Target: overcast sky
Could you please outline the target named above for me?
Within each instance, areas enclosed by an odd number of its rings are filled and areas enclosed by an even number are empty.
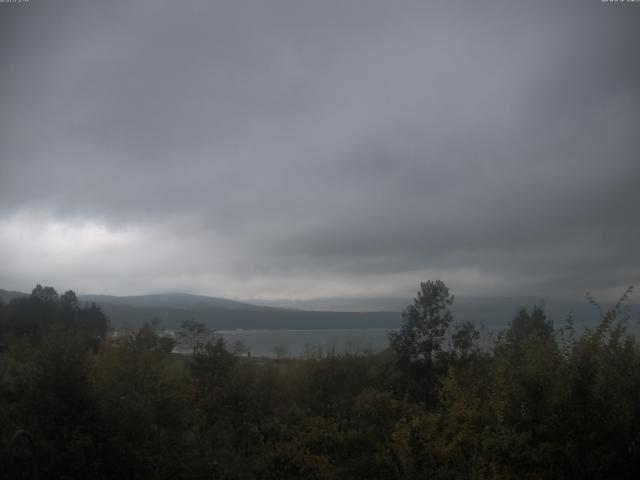
[[[77,291],[122,294],[179,291],[247,299],[414,295],[420,281],[441,277],[457,294],[583,296],[585,291],[617,293],[640,278],[640,3],[603,3],[598,0],[562,1],[354,1],[344,0],[238,1],[55,1],[33,0],[23,4],[0,3],[0,288],[28,290],[37,282]]]

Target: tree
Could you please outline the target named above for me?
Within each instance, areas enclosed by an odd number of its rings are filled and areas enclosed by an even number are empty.
[[[449,308],[455,300],[442,280],[422,282],[413,304],[408,306],[402,313],[404,321],[399,331],[389,333],[390,346],[396,357],[396,363],[394,367],[394,389],[431,407],[438,403],[439,378],[446,372],[451,359],[451,352],[442,352],[442,345],[446,338],[453,318]]]
[[[453,318],[449,308],[453,304],[454,296],[450,295],[448,287],[440,280],[421,282],[419,290],[413,304],[408,306],[402,313],[404,322],[399,332],[390,332],[389,337],[391,347],[402,360],[412,362],[420,360],[430,364],[436,354],[441,351],[442,344]]]
[[[474,352],[475,344],[480,338],[480,332],[472,322],[464,322],[464,323],[455,327],[455,330],[451,337],[453,349],[458,358],[465,359],[473,352]]]
[[[53,287],[37,285],[33,290],[31,295],[13,299],[4,310],[4,318],[3,324],[0,328],[0,334],[10,334],[27,338],[32,342],[38,343],[48,336],[49,331],[53,328],[81,333],[86,345],[96,347],[98,342],[105,337],[109,326],[108,318],[96,304],[85,305],[81,307],[76,294],[70,290],[59,296]]]
[[[127,337],[125,345],[130,349],[137,350],[144,352],[155,352],[170,353],[173,349],[175,345],[175,340],[170,337],[164,337],[159,334],[158,333],[153,323],[145,322],[143,326],[136,332]]]
[[[41,284],[37,284],[35,288],[32,290],[31,297],[39,300],[45,303],[59,303],[59,297],[57,291],[53,287],[47,286],[43,287]]]
[[[200,343],[195,346],[193,353],[192,362],[190,365],[191,372],[197,384],[204,390],[210,390],[224,386],[225,381],[229,375],[236,360],[233,354],[227,350],[225,340],[219,336],[214,341],[210,341],[205,344]]]
[[[547,319],[543,306],[534,306],[530,313],[526,307],[521,307],[518,311],[501,339],[501,343],[505,343],[509,345],[516,345],[521,343],[531,336],[536,336],[545,339],[551,339],[554,334],[553,323]]]
[[[61,296],[59,300],[61,306],[71,309],[76,310],[79,308],[79,301],[74,291],[72,290],[68,290]]]
[[[176,331],[175,336],[177,342],[182,349],[194,350],[199,345],[203,345],[215,339],[214,333],[204,323],[191,319],[186,319],[181,324],[180,328]]]

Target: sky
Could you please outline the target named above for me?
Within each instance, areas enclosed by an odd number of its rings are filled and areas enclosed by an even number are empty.
[[[240,299],[295,299],[406,296],[414,294],[420,281],[439,278],[461,295],[542,295],[580,298],[587,291],[613,297],[640,280],[640,3],[609,3],[598,1],[402,1],[355,0],[103,1],[34,0],[0,5],[0,289],[30,290],[37,282],[83,293],[135,294],[177,291]]]

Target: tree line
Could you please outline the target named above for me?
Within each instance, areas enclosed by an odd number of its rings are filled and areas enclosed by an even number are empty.
[[[233,355],[222,337],[204,335],[199,325],[187,322],[180,334],[195,339],[191,357],[171,353],[173,345],[150,323],[116,337],[109,335],[108,319],[96,305],[80,305],[73,291],[59,295],[53,288],[37,286],[30,295],[0,306],[0,474],[8,478],[59,479],[298,479],[387,479],[636,478],[640,473],[640,347],[628,330],[629,315],[624,311],[629,289],[612,309],[601,313],[600,324],[577,333],[570,318],[556,329],[541,307],[521,308],[489,349],[479,345],[479,332],[473,323],[456,324],[450,310],[454,297],[442,281],[422,282],[415,301],[404,310],[402,328],[389,334],[389,348],[379,354],[326,354],[308,358],[271,360]]]

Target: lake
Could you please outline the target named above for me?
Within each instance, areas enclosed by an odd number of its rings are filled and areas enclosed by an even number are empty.
[[[252,356],[263,357],[294,357],[317,356],[329,353],[349,353],[356,354],[380,352],[388,346],[388,333],[393,330],[385,329],[324,329],[302,330],[239,330],[219,330],[215,332],[223,337],[227,343],[227,348],[233,352],[238,341],[242,343],[243,347],[242,353],[250,352]],[[481,349],[492,350],[497,332],[496,330],[481,328],[479,343]],[[191,349],[178,347],[173,351],[178,353],[191,354]]]
[[[387,347],[387,329],[321,329],[317,330],[222,330],[216,332],[223,336],[228,344],[228,348],[233,350],[235,342],[241,341],[253,356],[275,357],[280,356],[292,356],[296,357],[329,352],[342,353],[351,353],[378,352]]]

